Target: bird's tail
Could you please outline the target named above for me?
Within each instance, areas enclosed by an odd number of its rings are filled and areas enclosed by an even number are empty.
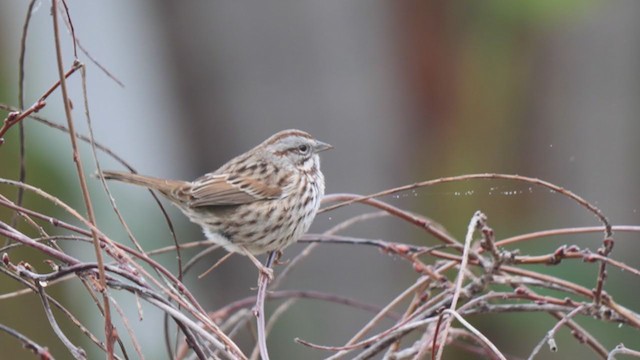
[[[184,181],[162,179],[136,174],[122,172],[108,171],[103,171],[102,174],[105,180],[114,180],[145,187],[161,192],[164,195],[173,200],[175,199],[175,191],[188,183]]]

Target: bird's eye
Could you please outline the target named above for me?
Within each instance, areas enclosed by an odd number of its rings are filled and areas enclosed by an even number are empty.
[[[300,145],[298,148],[298,150],[302,153],[307,153],[309,149],[309,146],[307,145]]]

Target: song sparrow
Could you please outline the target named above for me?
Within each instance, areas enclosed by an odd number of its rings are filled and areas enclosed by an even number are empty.
[[[299,130],[286,130],[277,133],[249,151],[234,158],[215,171],[192,181],[167,180],[128,173],[105,171],[101,174],[106,178],[142,186],[158,191],[172,202],[193,222],[201,226],[207,238],[222,246],[228,251],[248,255],[261,271],[272,277],[271,272],[263,267],[253,256],[272,251],[281,250],[299,239],[309,228],[315,216],[325,189],[324,177],[320,169],[319,152],[332,148],[332,146],[317,140],[307,133]]]

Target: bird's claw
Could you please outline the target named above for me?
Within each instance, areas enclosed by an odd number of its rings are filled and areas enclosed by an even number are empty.
[[[274,265],[285,265],[289,263],[290,261],[290,259],[284,260],[286,261],[281,261],[282,255],[283,257],[283,253],[281,250],[277,250],[276,255],[274,262]]]
[[[259,269],[260,275],[266,277],[268,281],[272,281],[274,278],[274,273],[273,269],[269,268],[265,266],[261,266]]]

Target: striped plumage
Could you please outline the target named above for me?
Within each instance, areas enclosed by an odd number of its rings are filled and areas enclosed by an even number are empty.
[[[107,171],[102,174],[106,178],[144,186],[158,191],[174,203],[193,222],[201,226],[207,237],[231,252],[248,253],[256,255],[275,250],[280,250],[298,240],[309,228],[319,207],[324,191],[324,177],[320,169],[319,152],[332,148],[329,144],[316,140],[307,133],[299,130],[286,130],[275,134],[251,150],[234,158],[215,171],[190,182],[155,178],[133,174]]]

